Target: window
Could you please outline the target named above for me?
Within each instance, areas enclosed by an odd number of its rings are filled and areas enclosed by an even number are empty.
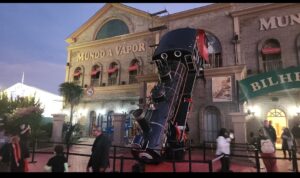
[[[118,72],[119,74],[118,69],[118,64],[114,62],[110,64],[108,71],[108,84],[109,86],[114,85],[116,85],[118,80],[117,81],[118,77]]]
[[[217,37],[212,34],[208,32],[205,32],[206,34],[208,46],[209,59],[209,63],[206,65],[206,68],[216,68],[221,67],[223,66],[222,59],[222,52],[221,45]]]
[[[80,67],[77,67],[74,72],[73,75],[73,82],[78,85],[81,85],[81,80],[82,76],[81,78],[82,72],[82,71]]]
[[[219,110],[216,107],[210,106],[205,109],[204,122],[203,126],[204,130],[204,141],[216,142],[215,141],[216,139],[219,131],[220,129],[220,114]]]
[[[136,78],[137,74],[138,74],[139,66],[139,61],[137,59],[133,59],[130,64],[129,69],[128,67],[129,77],[129,84],[137,83],[138,82]]]
[[[101,115],[100,121],[100,125],[102,129],[103,132],[108,134],[112,134],[113,132],[113,121],[112,116],[114,113],[113,111],[109,111],[106,115]]]
[[[100,81],[101,69],[99,65],[95,65],[92,67],[91,74],[91,86],[100,86]]]
[[[111,20],[104,24],[100,30],[98,32],[96,36],[96,40],[101,39],[103,39],[108,38],[125,34],[128,34],[129,32],[128,26],[122,21],[118,19],[113,19],[115,20]]]
[[[278,41],[274,39],[270,39],[266,40],[261,50],[262,58],[262,63],[263,71],[266,72],[279,69],[282,69],[281,52],[281,50],[280,45]]]

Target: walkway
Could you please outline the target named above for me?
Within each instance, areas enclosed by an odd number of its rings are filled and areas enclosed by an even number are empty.
[[[70,166],[69,169],[70,172],[86,172],[86,167],[89,157],[83,156],[70,155],[68,161]],[[48,154],[35,154],[35,159],[36,163],[30,163],[29,168],[30,172],[43,172],[43,168],[46,164],[49,158],[54,155]],[[234,158],[231,163],[231,170],[234,172],[256,172],[256,168],[254,168],[254,164],[248,161],[240,162],[242,161],[237,161],[236,162]],[[146,168],[145,172],[173,172],[173,166],[172,162],[163,162],[157,165],[146,165]],[[137,162],[134,160],[128,160],[124,159],[123,167],[123,171],[121,171],[120,160],[116,160],[115,168],[116,172],[131,172],[131,166]],[[292,165],[291,161],[287,160],[277,160],[279,172],[291,172]],[[91,146],[71,146],[70,152],[74,153],[85,154],[91,154]],[[208,164],[200,163],[192,163],[192,172],[209,172]],[[182,163],[176,162],[176,172],[189,172],[189,163]],[[203,160],[203,155],[202,150],[193,150],[191,156],[193,160]],[[122,149],[117,149],[117,156],[121,156],[132,157],[129,151]],[[220,161],[216,161],[213,165],[213,172],[217,172],[220,167]],[[93,144],[93,139],[86,139],[81,143],[89,144]],[[110,161],[110,169],[106,172],[112,172],[113,168],[113,158]],[[277,157],[283,157],[282,151],[276,151]],[[42,151],[53,151],[52,147],[47,149],[43,149]],[[206,159],[213,159],[214,157],[213,152],[209,153],[212,157]],[[186,160],[188,160],[188,154],[186,154]],[[265,169],[261,169],[261,172],[265,172]],[[261,160],[261,167],[264,166]],[[300,163],[298,160],[298,167]],[[111,151],[111,156],[113,156],[112,153]]]

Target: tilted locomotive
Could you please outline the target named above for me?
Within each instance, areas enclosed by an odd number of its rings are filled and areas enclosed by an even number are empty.
[[[187,118],[192,99],[191,98],[193,88],[196,78],[204,78],[203,65],[207,58],[207,46],[205,41],[206,37],[204,31],[190,28],[183,28],[167,32],[161,39],[158,46],[155,51],[152,59],[155,63],[157,67],[159,76],[159,82],[151,91],[150,102],[146,107],[135,110],[132,115],[140,127],[140,132],[134,136],[132,143],[132,153],[135,158],[146,163],[159,163],[165,157],[170,158],[174,156],[179,160],[184,154],[184,148],[186,140],[187,124]]]

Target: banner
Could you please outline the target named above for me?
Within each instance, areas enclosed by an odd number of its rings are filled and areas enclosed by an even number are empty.
[[[272,92],[289,89],[296,88],[300,88],[300,67],[289,67],[289,68],[278,70],[268,72],[249,77],[245,79],[238,82],[240,91],[239,95],[240,101],[242,101],[250,99],[258,96],[262,96]]]

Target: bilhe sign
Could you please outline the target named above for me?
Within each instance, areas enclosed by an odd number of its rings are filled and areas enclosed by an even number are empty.
[[[240,100],[247,100],[258,96],[262,96],[272,92],[289,89],[296,88],[300,88],[300,67],[289,67],[289,68],[278,70],[276,70],[253,76],[247,78],[239,81],[240,91]]]

